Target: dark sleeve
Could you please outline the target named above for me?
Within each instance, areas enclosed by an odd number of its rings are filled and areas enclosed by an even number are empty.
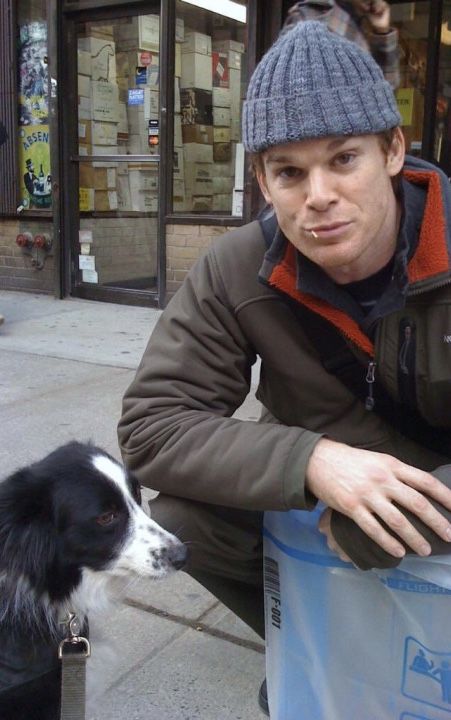
[[[388,553],[364,533],[356,523],[348,517],[334,510],[331,519],[331,528],[333,536],[336,541],[357,567],[363,570],[368,570],[374,568],[394,568],[402,561]],[[432,555],[442,555],[451,553],[451,545],[438,536],[415,515],[405,509],[396,505],[404,515],[429,543],[432,549]],[[451,487],[451,465],[445,465],[438,468],[431,473],[449,487]],[[435,508],[451,522],[451,512],[435,501],[430,499]],[[404,541],[400,538],[382,522],[382,524],[388,532],[399,540],[409,554],[414,554],[413,550],[405,545]]]

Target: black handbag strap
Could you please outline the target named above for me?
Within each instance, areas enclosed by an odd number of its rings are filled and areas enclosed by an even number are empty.
[[[329,321],[295,300],[283,295],[285,300],[299,320],[306,335],[319,354],[322,365],[330,373],[336,376],[356,397],[364,403],[368,411],[373,411],[403,435],[428,449],[443,455],[451,455],[451,428],[433,427],[420,415],[417,408],[404,405],[393,399],[382,384],[377,381],[377,366],[370,361],[366,365],[356,356],[343,336]],[[277,221],[274,215],[260,222],[267,247],[270,246],[277,228]],[[376,369],[376,375],[371,376],[372,369]]]

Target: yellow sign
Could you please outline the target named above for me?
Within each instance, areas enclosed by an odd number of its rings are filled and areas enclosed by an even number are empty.
[[[19,128],[19,163],[21,179],[21,203],[25,209],[35,208],[46,209],[50,208],[52,203],[52,182],[50,172],[50,162],[49,129],[48,125],[38,124],[40,125],[28,125]]]
[[[81,212],[88,212],[94,210],[94,190],[90,188],[79,187],[79,208]]]
[[[402,118],[402,127],[411,126],[413,123],[414,99],[414,88],[400,88],[396,90],[396,97],[399,111]]]

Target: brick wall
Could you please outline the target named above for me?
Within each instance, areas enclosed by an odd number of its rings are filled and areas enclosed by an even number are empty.
[[[232,229],[228,227],[186,225],[167,225],[166,231],[167,303],[180,286],[189,270],[194,263],[209,246],[214,238]]]
[[[17,219],[0,220],[0,289],[32,291],[47,293],[54,293],[55,287],[53,253],[46,257],[43,269],[38,269],[33,262],[36,258],[36,251],[33,251],[32,255],[24,253],[16,243],[16,238],[19,233],[29,232],[34,236],[41,233],[47,234],[51,237],[53,230],[51,221],[29,221]]]

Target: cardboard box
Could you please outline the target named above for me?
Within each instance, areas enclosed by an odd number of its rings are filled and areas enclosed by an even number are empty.
[[[125,103],[119,101],[118,112],[118,121],[117,130],[118,136],[123,138],[127,136],[129,132],[127,112],[127,107]]]
[[[78,95],[83,96],[89,98],[91,97],[91,80],[89,76],[78,74]]]
[[[213,194],[213,201],[212,210],[216,212],[230,212],[232,207],[232,196],[231,192],[226,194]]]
[[[186,143],[183,148],[183,155],[185,163],[195,162],[206,163],[213,163],[213,146],[211,145],[196,143]]]
[[[186,148],[175,148],[173,155],[173,174],[175,178],[184,178],[185,174],[184,149]]]
[[[174,147],[182,147],[183,145],[182,133],[181,116],[179,113],[174,116]]]
[[[242,64],[242,54],[238,52],[234,51],[229,51],[228,54],[228,66],[230,69],[234,69],[241,70]]]
[[[127,211],[132,209],[131,197],[128,179],[128,174],[126,175],[118,174],[117,179],[117,190],[118,210]]]
[[[211,91],[213,86],[212,73],[212,65],[211,56],[206,55],[199,53],[184,53],[181,71],[180,88],[196,88]]]
[[[193,162],[186,166],[185,171],[185,180],[187,185],[192,184],[196,180],[200,180],[213,179],[215,170],[215,163],[203,163]]]
[[[222,162],[230,160],[232,156],[232,147],[230,142],[217,142],[219,143],[214,143],[213,148],[213,158],[215,162]]]
[[[234,172],[233,165],[232,161],[227,161],[223,162],[216,162],[214,165],[214,177],[223,177],[228,178],[233,177]]]
[[[230,108],[217,107],[213,106],[213,125],[220,127],[230,127],[231,123],[231,113]]]
[[[212,83],[214,87],[229,88],[229,71],[228,54],[216,51],[212,51]]]
[[[239,42],[235,40],[228,39],[226,40],[214,40],[212,43],[212,48],[217,51],[226,52],[233,51],[239,53],[245,53],[245,48],[244,43]]]
[[[85,144],[79,143],[78,151],[80,156],[88,156],[92,155],[92,145],[90,144]]]
[[[180,90],[180,80],[177,76],[174,79],[174,113],[181,113]]]
[[[84,162],[80,162],[79,167],[79,185],[83,187],[87,187],[99,190],[115,189],[117,182],[117,174],[115,168],[100,168]]]
[[[193,124],[195,125],[182,125],[182,137],[184,143],[198,143],[213,144],[213,126],[209,125]]]
[[[113,123],[101,122],[93,120],[91,125],[92,141],[93,145],[117,146],[117,123]]]
[[[92,145],[92,137],[91,128],[92,124],[90,120],[79,119],[78,126],[78,132],[79,142],[85,144]]]
[[[182,125],[200,124],[201,125],[213,125],[213,116],[212,93],[211,91],[195,89],[184,89],[180,91],[180,96],[182,119]]]
[[[133,211],[142,212],[158,212],[158,194],[153,192],[145,191],[140,191],[136,193],[131,192],[131,203]]]
[[[188,181],[188,175],[185,179],[185,183],[186,193],[189,195],[204,196],[208,196],[213,195],[213,179],[196,179]]]
[[[182,60],[181,45],[180,43],[176,43],[175,48],[175,63],[174,74],[176,77],[180,77],[182,73]]]
[[[91,53],[84,50],[78,49],[77,56],[77,60],[78,74],[91,77]]]
[[[118,122],[119,116],[119,101],[118,88],[116,84],[102,81],[92,81],[92,116],[94,120],[99,120],[109,122]]]
[[[184,19],[179,17],[176,18],[175,35],[175,39],[176,43],[183,43],[185,38],[185,30]]]
[[[99,211],[110,211],[118,209],[117,194],[116,190],[95,190],[94,203],[94,210]]]
[[[118,154],[118,147],[114,146],[92,145],[92,155],[95,156],[110,155],[114,155]],[[117,162],[109,160],[101,161],[97,160],[93,162],[93,167],[117,167]]]
[[[91,76],[94,81],[98,81],[113,82],[116,77],[116,63],[115,58],[116,50],[114,41],[106,39],[88,36],[78,38],[78,49],[83,50],[90,53],[91,57]]]
[[[212,98],[213,106],[218,107],[229,107],[230,109],[231,103],[231,99],[230,90],[226,88],[213,87],[212,92]]]
[[[187,194],[186,199],[187,204],[187,208],[195,212],[208,212],[212,211],[213,205],[213,196],[196,196]]]
[[[83,96],[79,96],[78,101],[78,120],[92,120],[92,104],[91,99]]]
[[[173,195],[176,197],[183,198],[185,195],[185,182],[184,180],[179,178],[175,178],[173,181]]]
[[[228,194],[231,202],[231,196],[233,189],[233,178],[231,177],[227,178],[223,177],[213,177],[212,181],[213,193],[216,194]]]
[[[159,40],[160,32],[160,19],[159,15],[150,14],[148,15],[143,15],[138,17],[138,47],[147,50],[159,50],[160,38]]]
[[[213,143],[231,143],[231,135],[230,128],[226,127],[216,127],[216,125],[213,129]]]
[[[205,34],[185,29],[184,41],[182,45],[182,53],[197,53],[210,56],[212,51],[212,37]]]
[[[158,171],[156,167],[155,170],[147,169],[149,170],[141,170],[129,169],[129,185],[131,193],[142,191],[158,191]]]

